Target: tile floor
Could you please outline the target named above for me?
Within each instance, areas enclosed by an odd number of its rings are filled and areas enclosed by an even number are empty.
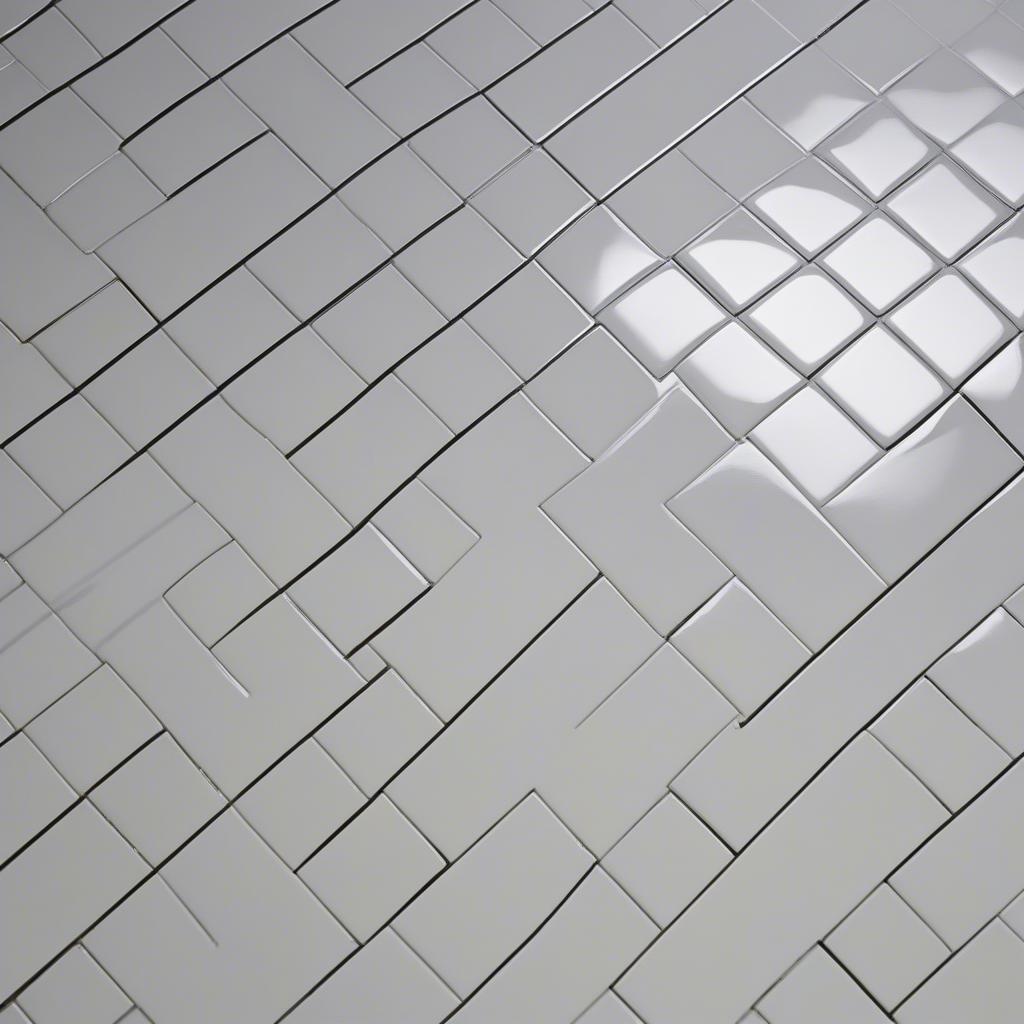
[[[1024,1011],[1024,3],[1008,0],[1,0],[0,5],[0,724],[0,1024],[823,1024],[1020,1024]]]

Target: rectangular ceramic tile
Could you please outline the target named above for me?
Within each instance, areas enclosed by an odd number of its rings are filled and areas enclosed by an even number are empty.
[[[697,30],[666,51],[551,139],[549,149],[596,195],[601,198],[622,182],[626,177],[673,144],[797,47],[796,40],[760,8],[745,0],[725,6]],[[616,140],[615,146],[607,146],[608,137]]]
[[[30,587],[23,585],[4,598],[0,606],[2,629],[0,633],[0,667],[2,671],[0,690],[0,709],[14,726],[21,727],[99,666],[96,655],[77,639],[58,616],[49,611]]]
[[[883,884],[851,913],[826,940],[827,947],[885,1008],[890,1011],[947,958],[949,950],[941,940],[888,884]]]
[[[964,526],[811,663],[759,716],[740,730],[723,731],[684,771],[673,787],[729,841],[741,845],[762,827],[832,755],[947,649],[951,637],[962,636],[1024,576],[1024,564],[1008,564],[1007,543],[1024,501],[1024,490],[1014,485]],[[962,565],[972,564],[975,570],[965,578]]]
[[[288,1024],[319,1024],[325,1017],[346,1016],[372,1024],[386,1024],[390,1021],[401,1021],[405,1024],[437,1024],[457,1006],[457,998],[417,955],[390,928],[385,930],[348,961],[294,1011],[287,1016]]]
[[[220,80],[211,83],[187,98],[125,143],[123,150],[156,185],[168,194],[175,192],[265,130],[262,122]]]
[[[709,546],[763,602],[811,649],[818,649],[883,590],[882,582],[781,473],[749,443],[736,448],[668,502],[668,509]],[[752,503],[760,508],[761,528],[756,532],[748,530],[743,512]]]
[[[649,39],[613,6],[602,11],[490,90],[489,97],[535,141],[541,141],[593,98],[612,86],[635,66],[656,51]]]
[[[519,804],[403,912],[395,921],[394,928],[463,999],[477,987],[531,932],[571,889],[592,861],[592,857],[537,796],[531,795]]]
[[[74,947],[51,967],[19,997],[19,1001],[39,1024],[55,1024],[62,1019],[73,1017],[85,1024],[105,1024],[120,1019],[131,1007],[131,1002],[81,945]]]
[[[166,470],[233,531],[240,544],[277,585],[288,581],[349,531],[348,524],[323,496],[314,489],[287,460],[218,398],[188,418],[154,447],[154,454]],[[287,524],[302,523],[301,529],[293,532]]]
[[[695,536],[664,509],[663,504],[728,450],[730,438],[687,393],[675,388],[597,461],[545,502],[545,511],[560,525],[661,634],[666,635],[729,579],[729,571]]]
[[[735,715],[732,706],[671,647],[666,644],[581,722],[565,740],[562,751],[548,765],[536,788],[540,795],[584,843],[599,856],[603,856],[647,810],[681,768]]]
[[[4,827],[0,849],[0,857],[5,863],[31,843],[34,838],[76,802],[74,792],[39,749],[25,734],[19,734],[0,747],[0,773]]]
[[[95,256],[83,254],[35,207],[31,201],[6,174],[0,174],[0,206],[7,229],[0,247],[0,266],[7,286],[0,302],[0,317],[20,337],[27,338],[54,321],[73,306],[87,298],[111,280],[112,274]]]
[[[649,1024],[692,1018],[709,1022],[732,1021],[821,934],[835,924],[890,870],[947,816],[939,803],[877,741],[865,736],[849,747],[729,868],[677,923],[673,924],[616,986]],[[813,890],[817,897],[800,905],[798,894]]]
[[[951,949],[957,950],[990,918],[1011,900],[1024,884],[1020,868],[1023,859],[1015,853],[1024,841],[1020,826],[1019,808],[1024,778],[1024,771],[1014,766],[901,868],[891,879],[893,887],[922,917]]]
[[[190,1018],[211,1012],[221,1019],[270,1023],[294,1002],[296,990],[306,991],[354,947],[353,941],[325,909],[234,811],[228,811],[87,936],[86,947],[102,966],[158,1020],[162,1016]],[[146,968],[146,951],[156,942],[162,950],[162,970],[154,973]],[[260,893],[258,901],[246,898],[254,889]],[[302,944],[292,941],[295,935],[304,936]]]
[[[0,969],[0,988],[7,996],[24,984],[145,876],[147,869],[140,857],[93,806],[87,802],[78,805],[32,847],[30,854],[19,857],[0,874],[0,905],[5,920],[31,921],[31,927],[20,930],[19,941],[11,947]]]
[[[310,481],[353,523],[361,521],[420,469],[454,435],[397,376],[391,375],[361,396],[359,400],[300,449],[291,460],[292,465]]]
[[[427,582],[388,540],[372,525],[367,525],[348,538],[344,544],[289,588],[288,594],[343,654],[350,654],[388,621],[396,616],[428,586]]]
[[[653,652],[658,638],[605,581],[595,585],[476,701],[442,736],[404,770],[387,792],[449,857],[462,852],[512,805],[533,789],[576,726]],[[463,769],[468,762],[478,766],[470,776]],[[544,684],[549,677],[563,680],[555,687]]]
[[[90,793],[90,801],[151,864],[159,864],[196,833],[224,807],[226,800],[168,733],[164,733],[142,750]]]
[[[100,248],[100,255],[158,316],[168,315],[274,235],[323,196],[325,186],[276,139],[267,135],[250,145]]]
[[[289,36],[284,36],[225,76],[226,85],[273,130],[278,137],[333,188],[386,149],[396,137]],[[289,82],[288,89],[279,88],[282,81]]]
[[[108,665],[103,665],[26,726],[25,732],[80,794],[85,792],[160,731],[160,723]]]
[[[1000,921],[995,920],[946,966],[931,979],[898,1010],[895,1019],[901,1024],[951,1024],[955,1021],[979,1017],[996,1024],[1010,1024],[1018,1014],[1022,998],[1021,970],[1024,965],[1024,942]]]
[[[337,834],[302,867],[300,876],[361,943],[367,941],[445,867],[443,859],[386,796],[379,796]]]
[[[891,582],[1020,470],[1021,460],[965,401],[955,397],[905,440],[827,504],[824,511],[829,520],[884,578]],[[930,474],[925,463],[940,444],[947,454],[940,474]],[[903,496],[898,512],[886,496],[898,491]],[[911,478],[915,482],[912,492],[906,486]],[[956,479],[956,488],[948,487],[951,479]]]
[[[656,934],[655,926],[604,871],[598,869],[589,874],[534,938],[452,1019],[462,1024],[514,1024],[524,1019],[549,1024],[572,1019],[595,999]],[[567,970],[552,973],[551,963],[565,963]]]
[[[17,940],[0,968],[4,1024],[357,1021],[361,1024],[773,1024],[1017,1020],[1022,916],[1016,759],[1024,748],[1024,619],[1021,218],[1024,183],[1024,0],[8,0],[0,3],[0,711],[5,918]]]

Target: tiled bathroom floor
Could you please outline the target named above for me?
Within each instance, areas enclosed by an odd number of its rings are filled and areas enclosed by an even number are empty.
[[[1020,1024],[1024,1015],[1024,410],[1024,2],[1012,0],[398,0],[0,0],[0,1020],[0,1024],[836,1024]]]

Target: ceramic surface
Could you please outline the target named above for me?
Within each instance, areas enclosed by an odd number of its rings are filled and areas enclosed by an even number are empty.
[[[994,0],[2,0],[0,21],[0,1024],[1021,1024],[1024,1007],[1024,1]]]

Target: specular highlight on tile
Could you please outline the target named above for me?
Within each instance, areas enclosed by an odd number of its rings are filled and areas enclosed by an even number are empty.
[[[1024,1017],[1024,119],[1024,3],[1007,0],[6,0],[0,6],[0,1016],[1,1024],[882,1024],[1018,1024]]]

